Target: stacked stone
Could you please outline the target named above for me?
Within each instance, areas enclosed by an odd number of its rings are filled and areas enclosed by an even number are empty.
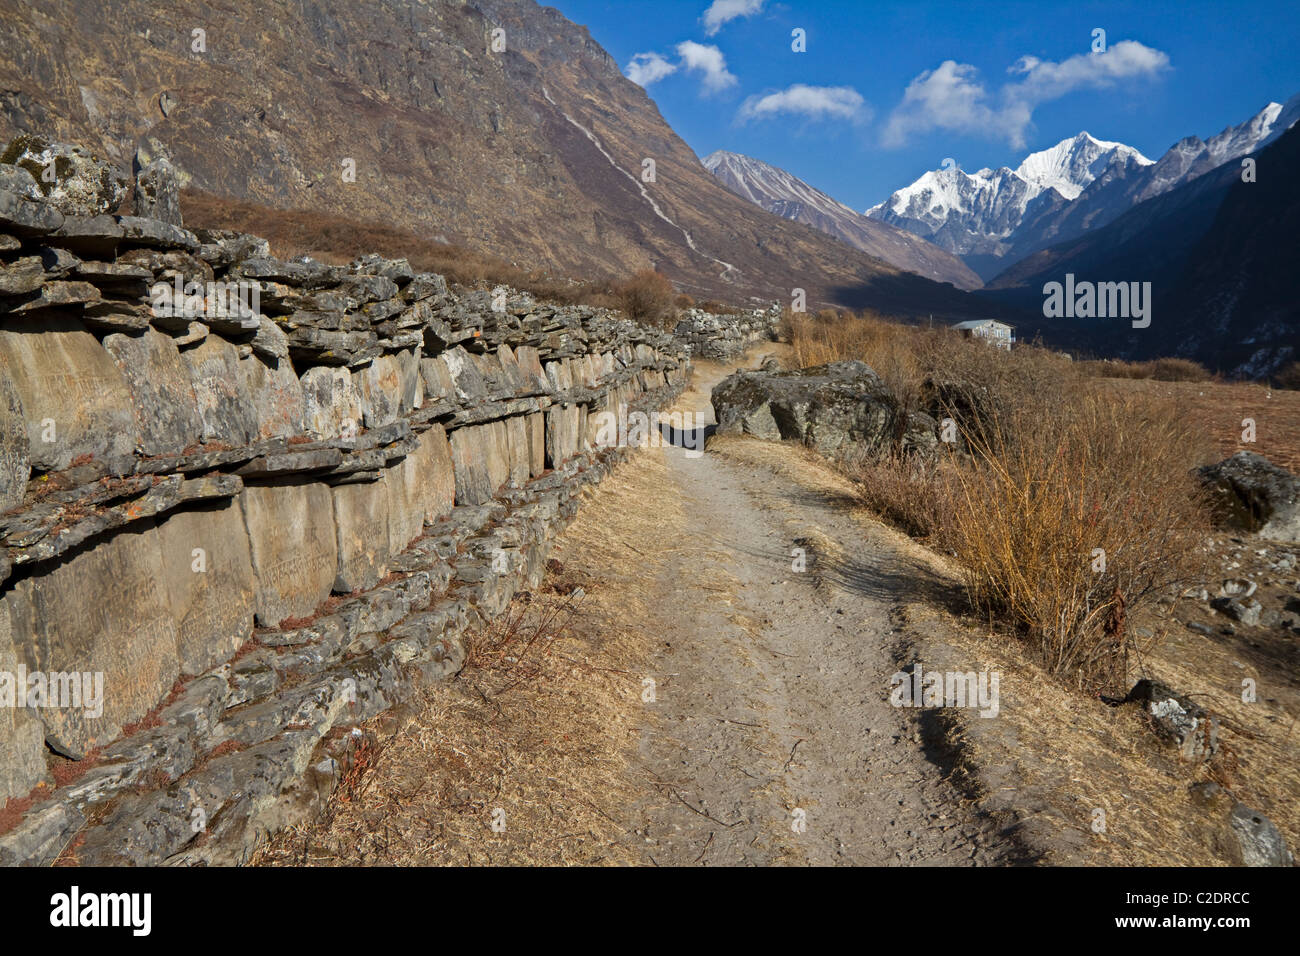
[[[775,340],[783,312],[778,304],[766,309],[754,310],[733,314],[716,314],[697,309],[684,310],[675,330],[677,337],[691,346],[693,355],[718,362],[726,362],[737,358],[757,342]]]
[[[460,635],[500,611],[519,587],[539,583],[549,543],[575,512],[579,489],[604,475],[628,450],[596,447],[595,412],[623,404],[649,410],[678,393],[689,375],[688,352],[671,338],[604,310],[543,305],[508,288],[456,296],[439,275],[415,272],[406,261],[364,256],[346,266],[273,258],[265,239],[182,226],[164,166],[152,163],[136,204],[174,221],[113,214],[128,186],[112,167],[79,149],[23,138],[0,156],[0,671],[103,675],[103,709],[0,706],[0,797],[32,801],[19,825],[0,837],[0,864],[50,862],[71,843],[81,863],[240,862],[256,836],[310,811],[332,778],[339,731],[398,704],[420,682],[455,672],[464,660]],[[160,304],[159,288],[235,282],[256,291],[257,309],[196,295],[180,315]],[[51,789],[56,762],[89,766],[74,782]],[[202,813],[207,839],[196,841],[195,810]]]

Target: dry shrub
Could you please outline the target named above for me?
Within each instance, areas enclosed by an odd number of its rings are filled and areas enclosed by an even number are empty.
[[[992,427],[963,427],[963,436],[973,455],[970,466],[953,472],[954,520],[949,539],[962,567],[972,605],[1013,625],[1035,644],[1050,672],[1092,692],[1124,691],[1130,642],[1124,626],[1125,613],[1198,576],[1207,524],[1205,501],[1189,470],[1201,460],[1198,434],[1172,403],[1115,398],[1093,389],[1083,389],[1045,415],[1029,395]]]
[[[1028,639],[1053,675],[1091,691],[1124,691],[1130,645],[1124,615],[1153,600],[1167,588],[1196,578],[1207,524],[1205,500],[1190,471],[1207,459],[1203,434],[1168,400],[1120,396],[1090,380],[1096,370],[1049,350],[1023,345],[1008,353],[949,330],[902,326],[870,315],[812,316],[787,313],[783,326],[801,368],[844,359],[862,359],[879,373],[907,410],[919,409],[955,421],[961,441],[934,462],[888,456],[853,468],[863,502],[891,524],[958,559],[973,607]],[[1145,376],[1206,374],[1194,362],[1163,360],[1142,365]],[[1094,570],[1094,549],[1105,549],[1105,570]],[[1103,363],[1130,369],[1133,363]]]
[[[1300,390],[1300,362],[1291,362],[1281,368],[1271,376],[1271,384],[1276,388],[1287,390]]]
[[[860,500],[884,521],[944,552],[950,551],[949,531],[955,524],[952,492],[954,462],[948,461],[930,462],[916,456],[892,455],[879,460],[862,462],[849,472],[855,482]]]
[[[614,283],[609,290],[618,308],[634,321],[658,327],[667,327],[675,321],[674,299],[676,294],[671,282],[666,276],[653,270],[642,270],[630,278]]]
[[[877,372],[906,409],[913,410],[921,406],[927,374],[927,358],[946,340],[961,342],[960,338],[946,330],[933,330],[904,326],[886,321],[869,313],[854,314],[824,311],[814,316],[785,311],[779,336],[791,344],[796,364],[803,369],[836,361],[856,359],[867,363]]]
[[[1212,373],[1195,361],[1182,358],[1160,358],[1142,362],[1130,362],[1119,360],[1090,360],[1077,363],[1081,373],[1094,377],[1130,379],[1147,379],[1161,381],[1209,382],[1214,380]]]

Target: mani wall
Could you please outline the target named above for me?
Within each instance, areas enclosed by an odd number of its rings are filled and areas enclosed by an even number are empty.
[[[9,801],[0,841],[0,864],[238,863],[246,859],[264,834],[310,813],[334,785],[350,728],[406,699],[418,684],[456,672],[465,658],[460,635],[501,611],[518,588],[540,583],[549,542],[576,511],[578,494],[629,452],[596,446],[595,413],[622,405],[648,411],[677,395],[689,375],[689,348],[601,309],[545,306],[507,289],[454,295],[439,275],[414,273],[406,261],[364,257],[344,267],[273,258],[264,239],[182,227],[169,170],[154,163],[128,179],[78,149],[36,142],[0,156],[0,807]],[[133,184],[137,217],[112,214]],[[32,679],[51,681],[45,698],[31,698]],[[255,293],[255,309],[228,293],[222,287]],[[94,679],[102,680],[102,697],[90,707]],[[181,294],[160,297],[160,282]]]

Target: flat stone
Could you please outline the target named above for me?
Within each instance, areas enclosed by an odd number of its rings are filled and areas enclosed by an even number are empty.
[[[216,505],[174,513],[158,526],[158,540],[162,558],[163,584],[176,625],[177,653],[182,674],[197,675],[226,662],[252,636],[255,588],[248,535],[239,498]]]
[[[546,449],[546,465],[551,468],[557,468],[577,453],[579,437],[579,407],[571,404],[553,406],[546,411],[545,441]]]
[[[48,744],[58,752],[75,758],[115,738],[125,725],[144,716],[166,695],[179,674],[175,625],[162,582],[164,571],[152,521],[141,521],[66,560],[55,561],[43,574],[17,581],[10,595],[15,650],[32,671],[102,675],[102,699],[97,706],[47,707],[40,712]]]
[[[402,414],[403,399],[408,385],[407,378],[399,361],[394,355],[379,355],[365,368],[357,371],[356,379],[361,397],[364,424],[366,428],[378,427],[393,421]]]
[[[22,502],[30,474],[29,439],[21,397],[7,368],[7,361],[0,350],[0,513]]]
[[[221,337],[212,334],[196,346],[181,353],[190,370],[190,377],[203,426],[203,440],[237,446],[249,444],[259,432],[258,414],[247,388],[248,378],[242,370],[236,347]]]
[[[301,385],[291,363],[287,357],[274,363],[269,363],[256,355],[240,360],[239,365],[244,381],[244,387],[252,402],[256,423],[255,437],[259,439],[302,435],[305,404]]]
[[[111,355],[76,318],[57,317],[9,319],[0,329],[0,358],[20,398],[26,421],[31,466],[46,471],[66,469],[74,459],[86,454],[98,458],[131,455],[139,441],[130,391]]]
[[[545,443],[545,418],[544,413],[539,412],[525,416],[526,424],[530,477],[539,477],[546,469]]]
[[[165,159],[159,157],[137,171],[134,192],[134,207],[136,215],[162,221],[177,227],[183,227],[178,179],[175,167]]]
[[[256,580],[256,619],[261,626],[275,627],[284,619],[310,617],[330,593],[338,571],[338,549],[330,488],[318,483],[248,486],[243,493],[242,502],[250,535],[252,562]]]
[[[444,429],[439,425],[433,425],[419,437],[420,449],[417,453],[422,459],[421,467],[425,475],[425,522],[430,525],[451,512],[454,506],[456,486],[453,460],[450,446]]]
[[[354,436],[362,426],[364,416],[361,393],[353,375],[347,369],[331,366],[314,366],[303,373],[300,379],[303,396],[303,424],[305,433],[315,439],[325,439]]]
[[[509,475],[511,480],[521,485],[527,482],[530,476],[530,465],[528,427],[525,416],[514,416],[505,420],[509,455]]]
[[[0,264],[0,295],[23,295],[37,290],[46,279],[41,256],[27,256],[7,264]]]
[[[200,244],[194,234],[180,227],[154,219],[132,216],[118,216],[117,220],[123,231],[123,242],[155,248],[169,249],[178,248],[197,253]]]
[[[387,562],[391,553],[390,538],[390,494],[383,480],[365,483],[341,484],[330,488],[338,545],[338,567],[332,590],[343,593],[373,588],[387,573]]]
[[[456,503],[476,505],[490,500],[509,476],[509,456],[504,422],[497,421],[458,429],[451,433],[450,440],[455,475]]]
[[[394,555],[400,554],[411,542],[422,534],[426,510],[427,493],[424,484],[426,477],[423,455],[409,454],[386,469],[381,480],[388,497],[389,525],[389,552]]]
[[[10,305],[10,311],[15,314],[55,308],[80,305],[98,302],[101,298],[101,292],[93,284],[77,281],[47,281],[36,291]]]
[[[9,798],[25,796],[39,782],[48,777],[44,756],[44,730],[37,711],[18,704],[25,698],[27,688],[15,686],[20,660],[14,649],[8,598],[0,600],[0,805]]]
[[[142,335],[110,334],[104,338],[103,345],[114,358],[125,379],[130,392],[139,441],[138,450],[144,455],[178,454],[204,436],[204,427],[190,375],[190,369],[173,340],[163,333],[148,328]]]

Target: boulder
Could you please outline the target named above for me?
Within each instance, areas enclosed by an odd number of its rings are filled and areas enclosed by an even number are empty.
[[[1218,720],[1203,708],[1158,681],[1142,679],[1134,686],[1124,701],[1139,704],[1159,736],[1177,746],[1181,758],[1187,761],[1204,762],[1213,757],[1218,748]]]
[[[125,198],[131,180],[126,172],[114,164],[100,159],[89,151],[79,146],[52,142],[31,134],[22,134],[10,142],[0,157],[0,164],[9,164],[26,170],[31,176],[45,201],[63,215],[95,216],[116,211]]]
[[[1275,824],[1262,814],[1239,802],[1233,807],[1228,820],[1229,828],[1235,840],[1234,862],[1251,867],[1288,867],[1294,865],[1294,858],[1287,846],[1285,839]]]
[[[1197,469],[1199,476],[1215,495],[1218,514],[1223,521],[1273,540],[1292,543],[1300,542],[1300,478],[1253,452],[1241,451],[1218,463]]]
[[[769,440],[791,440],[805,444],[826,457],[841,462],[871,457],[896,449],[922,452],[932,450],[937,444],[934,420],[922,413],[904,413],[893,395],[873,369],[860,361],[843,361],[808,369],[788,371],[741,371],[732,375],[713,389],[712,400],[720,434],[745,434]]]

